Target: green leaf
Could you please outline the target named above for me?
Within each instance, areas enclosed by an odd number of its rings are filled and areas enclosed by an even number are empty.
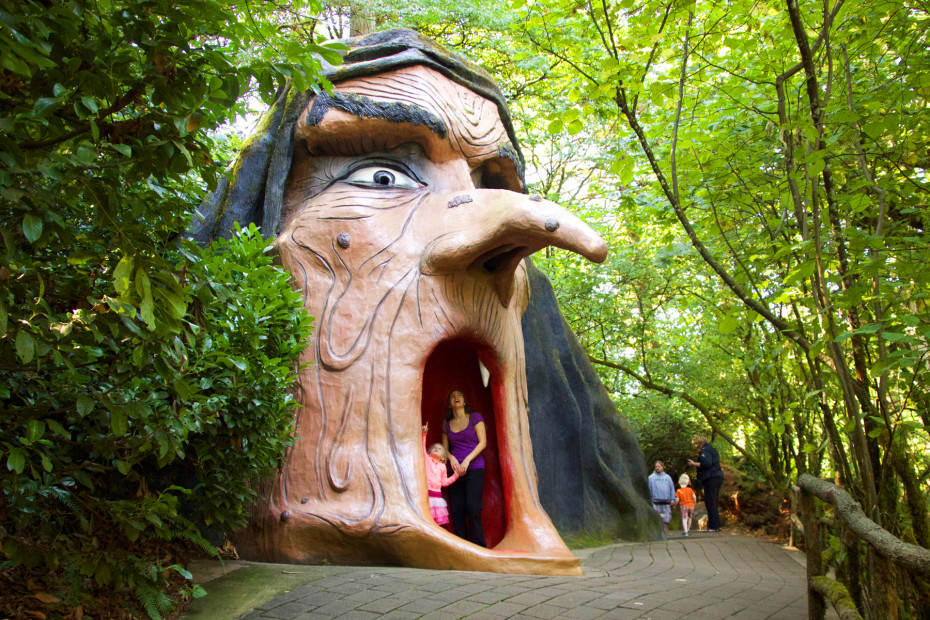
[[[113,433],[117,438],[125,435],[128,429],[126,412],[124,408],[119,406],[111,408],[110,414],[111,416],[110,425]]]
[[[86,249],[82,250],[78,250],[74,252],[69,256],[67,261],[69,265],[80,265],[99,258],[99,255],[95,252]]]
[[[129,291],[130,284],[130,279],[132,272],[133,261],[131,256],[124,256],[119,262],[113,272],[113,278],[114,286],[118,294],[122,295]]]
[[[740,326],[740,320],[739,316],[725,316],[720,321],[718,325],[719,331],[723,334],[729,334],[735,331]]]
[[[23,231],[26,238],[29,242],[34,243],[41,237],[43,229],[43,223],[42,219],[30,213],[25,215],[22,226]]]
[[[46,425],[44,421],[34,419],[27,422],[25,435],[26,441],[31,444],[41,439],[44,434],[46,429]]]
[[[881,333],[881,337],[886,340],[893,342],[897,342],[904,339],[911,339],[914,337],[911,337],[906,334],[891,332],[884,331]]]
[[[70,440],[71,436],[70,432],[59,422],[53,419],[47,419],[46,422],[50,430],[56,435],[65,439]]]
[[[160,288],[155,290],[155,293],[162,301],[167,303],[169,312],[174,318],[179,319],[183,318],[187,313],[188,305],[185,300],[167,289]]]
[[[15,447],[11,449],[7,459],[7,470],[16,472],[18,474],[22,474],[25,468],[26,460],[26,453],[24,449],[19,447]]]
[[[94,400],[88,396],[82,395],[77,398],[76,403],[76,408],[80,416],[85,416],[93,411],[94,407]]]
[[[816,264],[813,260],[808,262],[803,263],[793,270],[784,278],[783,283],[786,286],[790,286],[799,281],[807,279],[811,277],[816,269]]]
[[[35,353],[35,342],[31,334],[21,329],[17,333],[15,342],[16,350],[19,359],[22,364],[28,364],[33,360]]]
[[[147,324],[150,330],[156,328],[156,321],[154,313],[154,303],[150,279],[144,270],[140,267],[136,272],[135,281],[136,289],[141,298],[139,307],[142,320]]]
[[[901,423],[901,427],[905,429],[910,432],[914,432],[924,430],[925,426],[921,423],[913,420],[906,420]]]
[[[115,465],[117,469],[121,474],[125,476],[129,474],[131,470],[131,464],[125,461],[117,459],[115,461]]]
[[[98,111],[98,107],[96,103],[92,97],[83,96],[81,99],[82,104],[92,113],[96,114]]]
[[[73,159],[80,164],[88,166],[97,163],[98,154],[97,150],[88,145],[89,146],[81,146],[74,152]]]

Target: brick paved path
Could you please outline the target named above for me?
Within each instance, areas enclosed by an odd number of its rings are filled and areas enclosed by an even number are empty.
[[[376,567],[317,567],[306,583],[263,604],[240,618],[319,620],[334,618],[357,620],[373,618],[441,620],[464,618],[475,620],[578,618],[678,620],[687,616],[710,620],[719,618],[760,619],[797,619],[806,617],[805,572],[800,553],[758,539],[723,533],[694,533],[688,538],[674,538],[669,541],[618,545],[577,552],[583,559],[584,577],[554,577]]]

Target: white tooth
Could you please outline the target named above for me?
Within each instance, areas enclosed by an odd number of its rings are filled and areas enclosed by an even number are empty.
[[[488,386],[490,375],[489,371],[479,358],[479,370],[481,374],[482,380],[484,387]]]

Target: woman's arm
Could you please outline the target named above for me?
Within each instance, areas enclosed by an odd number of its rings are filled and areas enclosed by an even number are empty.
[[[449,448],[449,442],[448,437],[445,431],[443,431],[442,438],[442,444],[445,450],[453,469],[453,471],[460,475],[463,472],[459,472],[460,465],[458,460],[451,452]]]
[[[485,448],[487,444],[486,429],[484,421],[477,423],[474,427],[476,435],[478,439],[478,443],[472,451],[461,463],[463,471],[460,473],[464,474],[471,462],[481,454]]]

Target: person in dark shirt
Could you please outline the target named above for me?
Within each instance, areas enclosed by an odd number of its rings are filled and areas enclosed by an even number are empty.
[[[689,465],[698,468],[696,477],[703,489],[705,506],[708,514],[707,531],[714,532],[719,532],[721,528],[718,506],[718,497],[724,478],[720,463],[719,454],[703,435],[696,435],[692,440],[692,445],[699,450],[698,461],[689,460]]]

